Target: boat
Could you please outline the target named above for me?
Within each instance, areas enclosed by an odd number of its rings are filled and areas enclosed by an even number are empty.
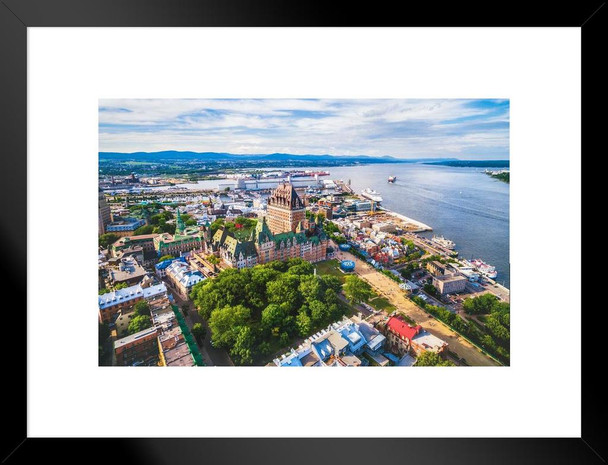
[[[435,236],[435,234],[431,240],[435,243],[450,250],[454,249],[456,244],[452,241],[443,237],[444,236]]]
[[[370,188],[367,188],[362,191],[361,195],[366,198],[372,200],[376,202],[382,202],[383,200],[382,196],[376,191]]]
[[[389,176],[388,181],[390,183],[394,183],[396,179],[396,176]]]
[[[474,259],[469,262],[474,267],[483,275],[491,279],[495,279],[497,277],[497,273],[494,266],[489,265],[480,259]]]

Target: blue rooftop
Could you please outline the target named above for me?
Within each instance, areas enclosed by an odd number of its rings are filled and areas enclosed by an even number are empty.
[[[162,261],[155,265],[156,270],[161,270],[165,269],[173,262],[177,260],[185,263],[186,261],[184,257],[177,257],[179,258],[170,259]]]

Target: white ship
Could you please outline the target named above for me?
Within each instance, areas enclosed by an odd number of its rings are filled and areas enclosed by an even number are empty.
[[[382,202],[383,200],[382,196],[376,191],[370,188],[367,188],[362,191],[361,195],[366,198],[372,200],[376,202]]]
[[[435,236],[435,234],[431,240],[435,243],[450,250],[454,249],[456,244],[452,241],[443,237],[444,236]]]
[[[469,263],[483,275],[491,279],[495,279],[497,277],[497,273],[494,266],[492,266],[484,262],[480,259],[473,259]]]

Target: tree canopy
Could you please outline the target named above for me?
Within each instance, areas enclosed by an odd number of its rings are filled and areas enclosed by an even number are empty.
[[[128,326],[128,333],[133,334],[144,330],[152,326],[152,322],[149,316],[142,315],[138,315],[133,317],[130,322]]]
[[[346,296],[350,303],[360,303],[368,299],[372,294],[372,290],[369,284],[357,276],[355,275],[350,275],[346,277],[344,287],[344,292]]]
[[[152,234],[154,230],[154,226],[150,225],[145,225],[136,229],[133,234],[136,235],[141,235]]]
[[[295,338],[308,335],[343,316],[345,309],[336,295],[341,289],[341,282],[334,276],[315,276],[313,266],[304,260],[297,258],[282,262],[277,261],[240,270],[231,268],[221,271],[215,279],[203,281],[194,286],[190,295],[201,316],[208,321],[213,344],[228,349],[236,364],[249,364],[261,357],[285,347]]]
[[[99,246],[100,246],[105,249],[107,248],[119,239],[120,237],[119,235],[112,233],[106,233],[99,236]]]
[[[143,300],[137,302],[134,306],[134,310],[136,315],[143,316],[150,316],[150,307],[147,301]]]
[[[495,305],[499,302],[496,296],[490,293],[487,293],[480,296],[473,298],[467,298],[463,303],[463,308],[466,313],[478,315],[479,314],[487,314],[491,312]]]
[[[191,331],[194,337],[201,341],[205,338],[207,332],[205,327],[200,323],[195,323],[192,327]]]
[[[456,366],[452,361],[442,359],[441,356],[436,353],[429,351],[425,351],[419,355],[416,362],[414,366]]]

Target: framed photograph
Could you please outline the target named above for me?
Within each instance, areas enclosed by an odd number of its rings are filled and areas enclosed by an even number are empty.
[[[490,15],[474,5],[416,6],[402,20],[391,7],[378,5],[364,11],[340,4],[260,2],[5,1],[0,6],[2,64],[2,156],[5,168],[2,229],[9,256],[4,281],[8,293],[21,297],[10,316],[10,402],[16,409],[2,447],[2,463],[29,462],[37,451],[79,464],[92,448],[129,462],[306,463],[324,457],[358,464],[409,460],[430,463],[606,463],[604,404],[595,357],[602,352],[601,325],[589,308],[590,281],[581,279],[590,251],[582,248],[583,178],[600,120],[582,116],[601,105],[591,81],[601,60],[590,56],[607,12],[603,3],[579,5],[567,12],[531,6]]]

